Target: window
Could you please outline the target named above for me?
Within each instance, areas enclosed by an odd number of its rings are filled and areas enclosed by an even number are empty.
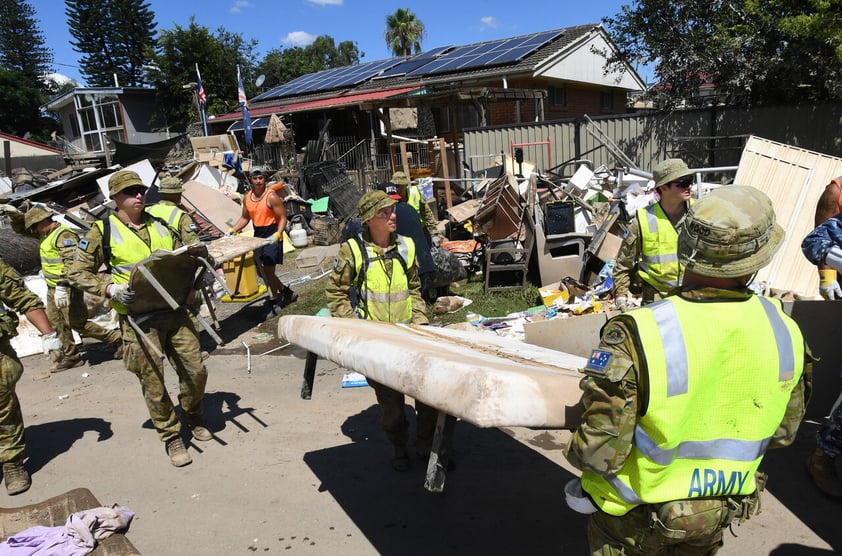
[[[601,110],[605,111],[609,111],[614,109],[614,96],[612,92],[608,91],[609,92],[602,92],[600,95],[600,106]]]
[[[550,106],[557,107],[564,107],[567,105],[566,96],[566,89],[563,87],[559,87],[549,86],[548,89],[548,94],[549,102]]]

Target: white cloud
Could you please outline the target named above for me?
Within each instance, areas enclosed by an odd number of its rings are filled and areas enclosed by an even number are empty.
[[[333,5],[334,6],[342,6],[345,0],[307,0],[307,2],[314,5],[323,6]]]
[[[63,85],[67,83],[73,83],[74,85],[78,85],[78,82],[74,79],[60,73],[49,73],[44,76],[44,81],[51,81],[59,85]]]
[[[309,45],[314,41],[316,37],[304,31],[295,31],[291,32],[281,39],[281,43],[301,47]]]
[[[230,10],[231,13],[240,13],[243,9],[253,6],[249,0],[236,0]]]
[[[480,30],[493,29],[497,28],[499,24],[497,20],[492,16],[485,16],[480,19]]]

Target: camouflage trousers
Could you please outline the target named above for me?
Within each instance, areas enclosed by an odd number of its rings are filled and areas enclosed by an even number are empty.
[[[817,446],[831,458],[835,458],[842,453],[842,403],[837,403],[832,412],[829,418],[822,426],[817,434]]]
[[[591,555],[596,556],[667,555],[671,556],[688,555],[713,555],[723,546],[722,532],[738,514],[738,502],[724,498],[706,499],[687,500],[637,506],[623,516],[613,516],[599,511],[592,514],[588,524],[588,538]]]
[[[57,308],[54,300],[55,288],[48,286],[46,310],[48,318],[56,331],[64,346],[62,355],[64,359],[76,359],[80,357],[78,349],[73,339],[72,330],[78,332],[80,336],[92,338],[116,346],[120,340],[120,332],[116,330],[108,330],[89,320],[87,315],[88,311],[84,301],[84,293],[74,288],[70,289],[70,305],[62,309]]]
[[[0,343],[0,463],[20,460],[24,455],[24,426],[20,404],[15,391],[15,387],[23,372],[23,367],[8,338],[1,338]]]
[[[395,445],[406,446],[408,439],[408,430],[409,426],[405,411],[405,398],[404,394],[368,378],[367,380],[370,386],[374,389],[377,400],[382,412],[381,426],[390,442]],[[426,405],[416,400],[415,404],[417,417],[416,449],[420,452],[429,452],[431,446],[438,413],[436,409]]]
[[[176,372],[179,384],[179,404],[185,417],[202,417],[202,401],[207,380],[207,371],[202,362],[198,334],[186,310],[180,309],[173,311],[164,311],[156,314],[138,325],[148,339],[167,359]],[[181,425],[164,381],[164,361],[154,353],[136,333],[125,316],[121,316],[120,323],[124,349],[123,361],[127,369],[136,375],[140,382],[151,420],[162,441],[166,442],[180,436]]]

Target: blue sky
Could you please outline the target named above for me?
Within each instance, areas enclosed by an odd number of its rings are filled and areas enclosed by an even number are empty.
[[[355,41],[364,56],[361,61],[372,61],[390,57],[384,38],[386,16],[401,7],[409,7],[426,26],[427,35],[422,44],[423,49],[485,41],[576,25],[600,22],[602,17],[616,15],[624,2],[620,0],[552,1],[482,0],[430,0],[412,3],[377,0],[150,0],[148,4],[156,15],[157,30],[172,29],[176,25],[187,26],[192,15],[199,24],[214,31],[220,27],[258,41],[258,60],[270,49],[309,44],[317,35],[328,34],[338,43],[345,40]],[[79,54],[72,50],[63,0],[27,0],[34,9],[48,47],[54,52],[55,71],[82,82],[77,66]]]

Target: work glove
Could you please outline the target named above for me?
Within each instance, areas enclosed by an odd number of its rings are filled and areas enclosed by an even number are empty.
[[[275,232],[272,237],[273,237],[276,242],[278,242],[282,241],[282,236],[281,232]]]
[[[44,355],[48,355],[52,352],[61,352],[63,349],[63,344],[60,338],[58,337],[57,332],[54,332],[42,335],[42,350]]]
[[[135,292],[129,288],[129,284],[110,284],[107,289],[107,296],[124,305],[130,305],[135,300]]]
[[[21,214],[19,210],[14,206],[10,204],[0,204],[0,213],[10,215],[17,214]]]
[[[54,303],[57,308],[62,309],[68,307],[70,303],[70,288],[67,286],[59,285],[55,287],[54,299]]]
[[[237,235],[237,232],[235,232],[233,227],[230,228],[229,227],[227,233],[225,233],[225,237],[231,237],[229,236]]]
[[[819,272],[820,280],[819,291],[822,298],[826,300],[833,300],[842,299],[842,290],[836,278],[837,274],[835,269],[820,269]]]

